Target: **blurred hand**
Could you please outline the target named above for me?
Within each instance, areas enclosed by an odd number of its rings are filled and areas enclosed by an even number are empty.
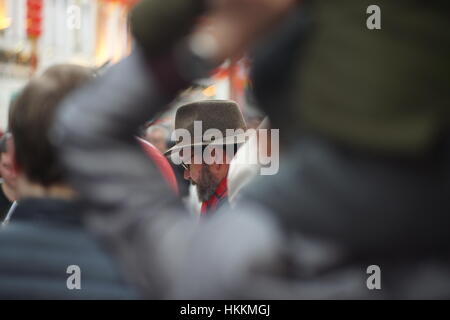
[[[220,62],[227,58],[232,58],[241,54],[259,38],[263,34],[279,21],[299,0],[210,0],[208,4],[210,8],[206,16],[195,30],[191,38],[191,43],[194,50],[200,55],[206,58]]]

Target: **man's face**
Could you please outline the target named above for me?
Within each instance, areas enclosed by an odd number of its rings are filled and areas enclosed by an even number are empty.
[[[210,165],[202,164],[191,164],[186,167],[184,173],[184,179],[191,181],[192,184],[196,186],[197,190],[198,197],[201,202],[207,201],[214,193],[217,186],[219,182],[212,173]]]
[[[229,161],[225,153],[226,152],[217,153],[213,150],[210,154],[204,154],[192,147],[190,153],[186,153],[186,157],[182,157],[185,150],[181,150],[180,154],[183,160],[184,174],[184,178],[196,186],[199,199],[202,202],[207,201],[214,193],[220,181],[227,176],[229,165]],[[196,160],[195,154],[198,156]],[[188,160],[190,156],[190,162]]]
[[[0,168],[1,176],[3,177],[5,185],[6,183],[10,188],[15,188],[16,184],[17,177],[13,167],[12,156],[8,153],[0,153]]]

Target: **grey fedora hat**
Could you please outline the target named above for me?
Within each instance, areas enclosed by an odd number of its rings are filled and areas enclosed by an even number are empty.
[[[242,114],[238,106],[234,101],[228,100],[204,100],[190,103],[189,103],[178,108],[175,118],[175,130],[184,129],[191,137],[190,141],[180,140],[164,154],[169,155],[173,155],[180,152],[184,148],[199,145],[208,145],[212,144],[216,145],[237,144],[245,142],[245,136],[246,125]],[[220,133],[220,138],[213,134],[207,134],[214,132],[210,129],[215,129],[215,133]],[[201,130],[198,129],[200,124]]]

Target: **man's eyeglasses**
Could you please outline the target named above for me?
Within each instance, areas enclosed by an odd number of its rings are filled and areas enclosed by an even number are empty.
[[[181,162],[181,167],[182,165],[183,169],[189,171],[190,169],[189,164],[185,164],[184,162]]]

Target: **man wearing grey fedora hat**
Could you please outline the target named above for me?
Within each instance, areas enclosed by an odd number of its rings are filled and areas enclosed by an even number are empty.
[[[228,196],[227,178],[230,162],[238,146],[244,142],[246,126],[243,116],[237,104],[230,100],[205,100],[185,104],[177,110],[175,118],[175,130],[173,136],[177,141],[176,145],[169,149],[166,153],[175,164],[181,164],[184,168],[184,178],[196,186],[198,197],[202,203],[201,210],[202,215],[214,212],[228,202]]]

